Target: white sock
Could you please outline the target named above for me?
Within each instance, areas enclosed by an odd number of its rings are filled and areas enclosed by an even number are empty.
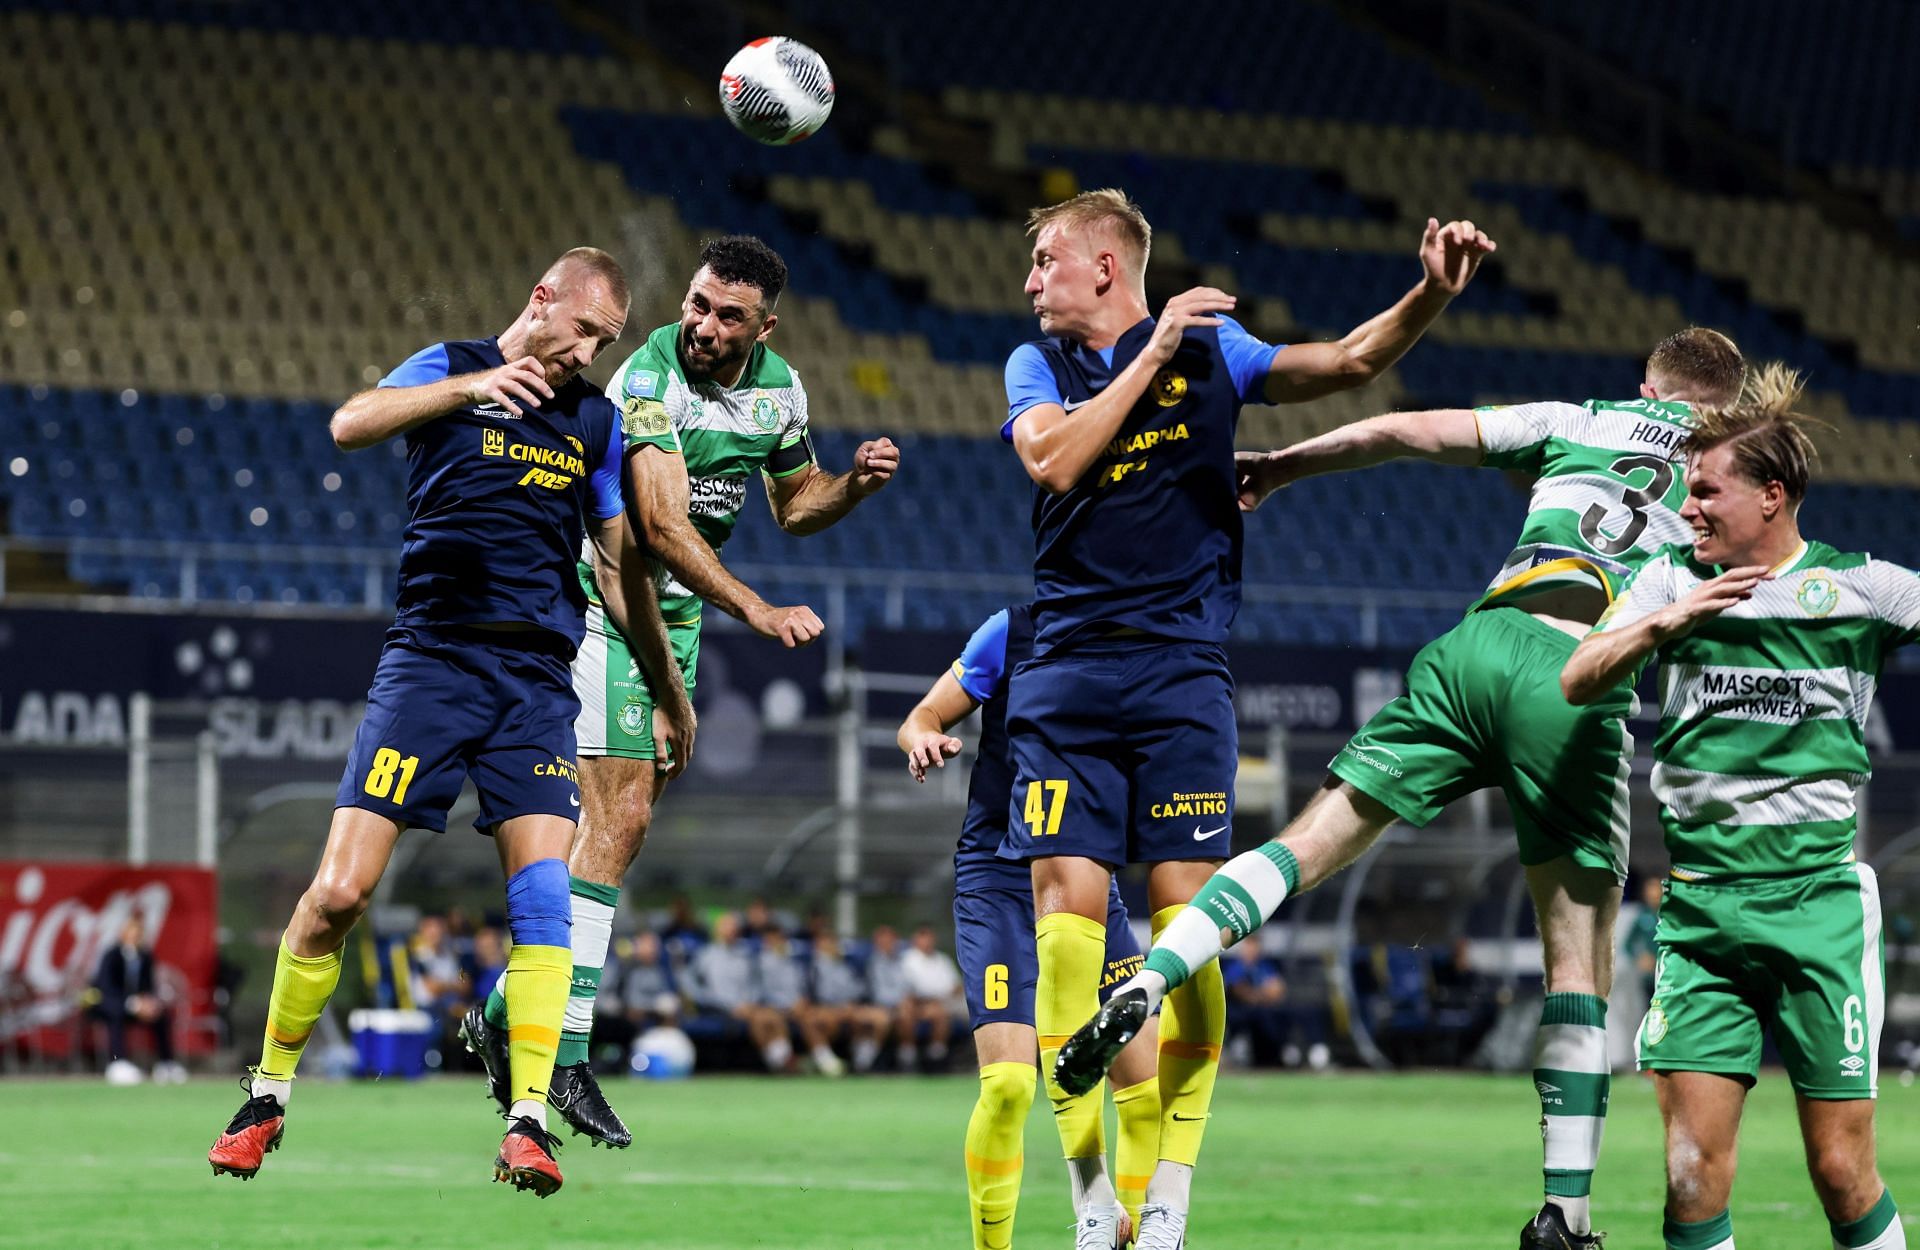
[[[548,1105],[544,1100],[528,1099],[520,1099],[512,1103],[508,1115],[510,1120],[517,1120],[522,1117],[532,1117],[543,1130],[547,1127],[547,1115]]]
[[[793,1056],[790,1042],[785,1038],[776,1038],[767,1044],[763,1051],[763,1058],[770,1071],[782,1071]]]
[[[856,1071],[866,1072],[874,1066],[880,1050],[879,1043],[870,1039],[862,1039],[854,1042],[852,1049],[852,1064]]]
[[[591,1036],[597,991],[597,981],[592,994],[578,995],[580,970],[591,969],[597,973],[604,968],[609,947],[615,908],[594,899],[571,892],[573,989],[566,1002],[562,1027],[564,1033]]]
[[[1116,1204],[1117,1198],[1107,1172],[1105,1159],[1097,1155],[1067,1159],[1073,1205],[1076,1215],[1092,1204],[1105,1209]]]
[[[290,1098],[291,1080],[276,1080],[255,1076],[251,1081],[250,1096],[255,1097],[270,1093],[284,1110]]]
[[[1560,1208],[1569,1230],[1578,1235],[1586,1235],[1591,1233],[1590,1196],[1575,1197],[1571,1196],[1547,1195],[1545,1201]]]
[[[1170,987],[1166,977],[1155,971],[1143,969],[1113,991],[1115,995],[1133,988],[1143,989],[1147,993],[1148,1010],[1150,1016],[1156,1010]]]
[[[918,1055],[917,1047],[912,1044],[903,1044],[898,1047],[896,1052],[897,1066],[904,1068],[916,1066]]]
[[[1193,1166],[1162,1159],[1158,1163],[1150,1180],[1143,1205],[1163,1205],[1183,1213],[1187,1212],[1190,1202],[1190,1187],[1194,1170]]]

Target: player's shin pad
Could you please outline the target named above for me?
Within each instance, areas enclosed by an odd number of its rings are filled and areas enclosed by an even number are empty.
[[[508,923],[514,942],[503,977],[509,1038],[510,1102],[547,1099],[573,969],[570,945],[571,916],[565,864],[557,858],[538,860],[515,873],[507,883]]]
[[[1139,1211],[1159,1155],[1162,1115],[1158,1075],[1129,1086],[1113,1090],[1113,1100],[1117,1111],[1118,1135],[1114,1158],[1116,1195],[1138,1228]]]
[[[1041,918],[1036,925],[1038,976],[1035,1000],[1035,1019],[1039,1038],[1041,1069],[1047,1076],[1047,1088],[1066,1159],[1105,1156],[1102,1110],[1103,1080],[1081,1095],[1068,1095],[1052,1078],[1054,1060],[1066,1039],[1098,1010],[1099,980],[1105,961],[1106,924],[1074,913],[1058,912]]]
[[[556,1064],[565,1066],[587,1061],[595,1004],[604,969],[620,888],[571,877],[569,883],[571,915],[572,973]]]
[[[1012,1244],[1014,1220],[1022,1179],[1024,1125],[1036,1092],[1037,1072],[1032,1065],[1021,1061],[986,1064],[980,1071],[980,1092],[965,1135],[965,1162],[975,1250],[1004,1250]]]
[[[1196,1164],[1214,1090],[1226,1028],[1226,1000],[1223,977],[1216,960],[1196,969],[1185,984],[1170,992],[1163,1001],[1159,1036],[1158,1069],[1162,1111],[1159,1158],[1191,1166]],[[1177,905],[1156,912],[1152,923],[1158,932],[1185,909]]]
[[[571,952],[565,947],[517,944],[511,949],[504,977],[508,1019],[509,1057],[512,1101],[527,1099],[546,1101],[559,1042],[559,1025],[564,1015],[571,970]]]
[[[1145,962],[1145,968],[1164,977],[1169,990],[1182,984],[1198,969],[1218,959],[1225,949],[1219,936],[1224,929],[1231,935],[1230,945],[1245,939],[1270,917],[1298,884],[1298,864],[1292,851],[1282,843],[1270,842],[1227,861],[1196,893],[1186,914],[1178,908],[1163,909],[1155,918],[1154,946]]]
[[[258,1076],[271,1080],[291,1080],[310,1034],[337,985],[342,967],[342,953],[339,949],[311,959],[292,954],[283,940],[279,946]]]
[[[1584,1198],[1590,1194],[1592,1178],[1600,1148],[1610,1093],[1610,1072],[1605,1033],[1606,1002],[1591,994],[1549,993],[1543,1003],[1532,1078],[1541,1101],[1545,1192],[1547,1196]]]

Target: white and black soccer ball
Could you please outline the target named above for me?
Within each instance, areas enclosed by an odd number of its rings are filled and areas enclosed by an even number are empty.
[[[743,47],[727,62],[720,80],[719,93],[722,106],[731,123],[746,136],[767,145],[793,144],[815,133],[825,124],[834,104],[835,88],[830,70],[817,52],[796,40],[778,36],[757,39]]]

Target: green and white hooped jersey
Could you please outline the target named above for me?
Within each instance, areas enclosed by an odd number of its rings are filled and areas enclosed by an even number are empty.
[[[1474,608],[1571,585],[1600,589],[1611,600],[1636,569],[1665,544],[1692,542],[1692,531],[1678,516],[1686,495],[1683,467],[1674,450],[1693,425],[1692,409],[1684,403],[1646,400],[1618,402],[1591,400],[1581,405],[1553,401],[1475,409],[1485,466],[1537,473],[1521,537]]]
[[[762,344],[755,345],[739,380],[731,387],[687,381],[677,355],[678,322],[657,328],[626,361],[605,390],[620,412],[626,447],[651,443],[682,455],[689,481],[690,520],[717,553],[730,535],[759,473],[781,478],[802,471],[815,461],[808,433],[808,400],[798,375],[785,360]],[[670,625],[699,620],[701,600],[662,568],[657,579],[663,619]],[[584,550],[579,574],[591,601],[601,602]]]
[[[1920,638],[1920,574],[1892,563],[1808,542],[1746,600],[1659,649],[1661,714],[1652,780],[1677,878],[1688,880],[1788,875],[1844,864],[1852,858],[1856,821],[1855,792],[1871,775],[1863,730],[1883,663],[1891,650]],[[1687,595],[1723,570],[1696,564],[1686,547],[1668,547],[1646,564],[1595,627],[1595,633],[1623,629]]]

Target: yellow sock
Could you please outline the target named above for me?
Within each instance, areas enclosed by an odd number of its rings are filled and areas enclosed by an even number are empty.
[[[1040,1063],[1066,1159],[1105,1156],[1102,1092],[1104,1080],[1080,1096],[1067,1095],[1052,1079],[1053,1061],[1063,1043],[1097,1011],[1099,979],[1105,963],[1106,924],[1073,913],[1057,912],[1041,918],[1036,925],[1038,972],[1034,1016],[1039,1037]]]
[[[340,949],[311,959],[292,954],[283,939],[279,946],[258,1076],[270,1080],[291,1080],[312,1030],[338,984],[343,963]]]
[[[1218,1072],[1219,1060],[1226,1029],[1226,995],[1217,960],[1195,971],[1189,980],[1168,994],[1163,1003],[1159,1036],[1158,1067],[1162,1114],[1158,1157],[1189,1166],[1196,1164]],[[1155,938],[1182,908],[1174,905],[1157,912],[1152,919]]]
[[[525,1099],[546,1100],[571,983],[572,957],[569,947],[523,944],[511,947],[504,979],[509,1029],[509,1059],[513,1102]]]
[[[980,1090],[965,1136],[965,1162],[975,1250],[1008,1250],[1012,1243],[1014,1220],[1022,1179],[1024,1126],[1036,1093],[1037,1071],[1026,1062],[998,1062],[985,1065],[980,1069]]]
[[[1158,1075],[1112,1092],[1118,1117],[1118,1141],[1116,1145],[1114,1185],[1119,1199],[1138,1228],[1139,1210],[1158,1157],[1162,1112]]]

